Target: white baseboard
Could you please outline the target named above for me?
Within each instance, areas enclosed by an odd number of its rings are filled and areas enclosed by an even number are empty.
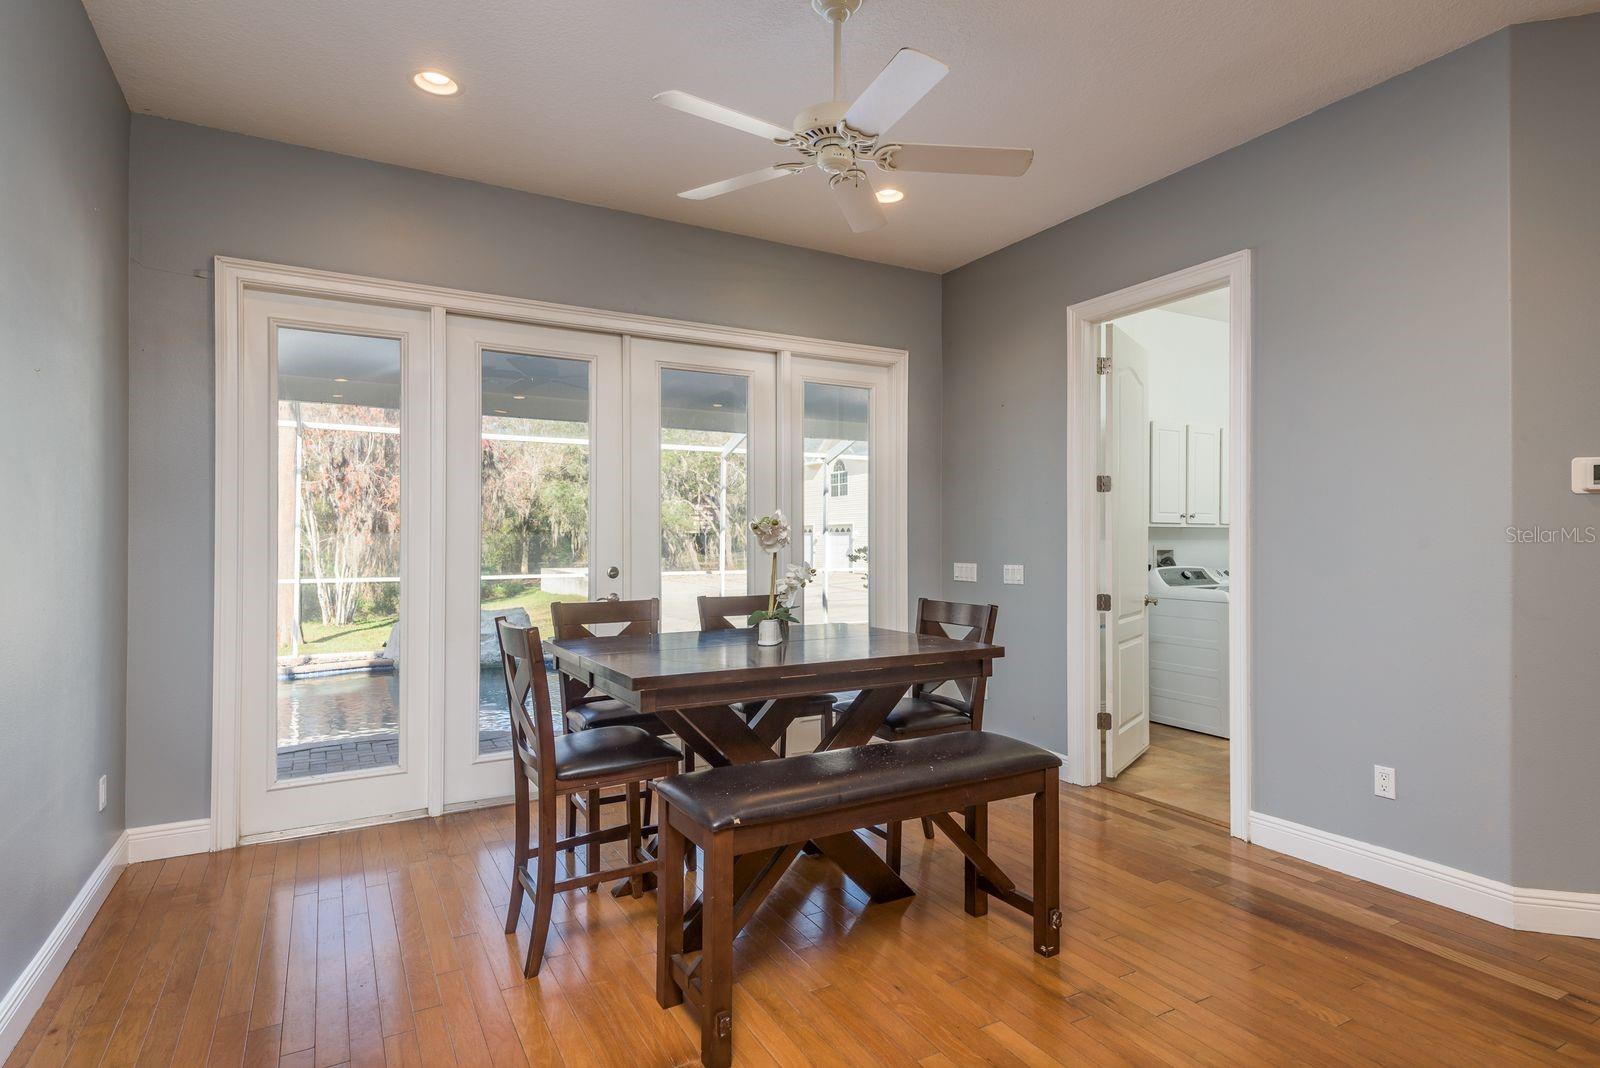
[[[1249,818],[1250,840],[1257,845],[1512,929],[1600,939],[1600,894],[1523,888],[1424,859],[1254,811]]]
[[[209,818],[132,828],[127,831],[127,857],[129,864],[209,852],[212,846],[211,822]]]
[[[6,1059],[19,1041],[107,897],[126,862],[127,836],[124,832],[96,867],[38,951],[0,1001],[0,1063]]]

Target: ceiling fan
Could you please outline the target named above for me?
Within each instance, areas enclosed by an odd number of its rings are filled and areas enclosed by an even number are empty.
[[[887,132],[949,72],[946,64],[915,50],[903,47],[854,102],[843,100],[842,33],[844,22],[859,10],[864,0],[809,0],[813,9],[831,24],[833,35],[833,99],[807,107],[795,118],[792,130],[675,89],[658,94],[653,99],[674,109],[769,139],[778,146],[796,149],[805,159],[783,163],[680,193],[686,199],[703,200],[818,167],[828,178],[834,199],[854,232],[867,232],[883,226],[886,221],[864,167],[870,163],[887,172],[922,172],[1017,177],[1028,171],[1034,153],[1030,149],[896,143],[886,137]]]

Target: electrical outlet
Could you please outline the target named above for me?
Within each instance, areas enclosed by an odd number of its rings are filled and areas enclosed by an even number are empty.
[[[1392,768],[1374,764],[1374,792],[1376,796],[1392,799],[1396,799],[1396,771]]]
[[[1024,567],[1020,564],[1005,564],[1003,567],[1003,583],[1020,585],[1024,583]]]
[[[953,564],[953,581],[977,582],[977,568],[975,563],[967,562],[958,562]]]
[[[103,812],[106,809],[108,801],[108,783],[107,776],[101,775],[98,781],[98,810]]]

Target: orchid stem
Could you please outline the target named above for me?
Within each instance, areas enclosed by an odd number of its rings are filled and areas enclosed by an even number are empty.
[[[769,617],[775,612],[776,606],[776,594],[777,568],[778,564],[776,552],[771,555],[771,573],[769,585],[769,600],[768,613]]]

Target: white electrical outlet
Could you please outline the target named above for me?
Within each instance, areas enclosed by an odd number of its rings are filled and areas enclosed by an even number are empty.
[[[1015,584],[1019,585],[1024,583],[1024,566],[1020,564],[1005,564],[1003,567],[1003,584]]]
[[[1374,764],[1374,792],[1376,796],[1392,799],[1396,799],[1396,771],[1392,768]]]
[[[977,582],[977,568],[975,563],[967,562],[958,562],[953,564],[953,581]]]
[[[103,812],[107,808],[108,798],[107,796],[108,784],[107,776],[103,775],[99,777],[98,786],[98,810]]]

